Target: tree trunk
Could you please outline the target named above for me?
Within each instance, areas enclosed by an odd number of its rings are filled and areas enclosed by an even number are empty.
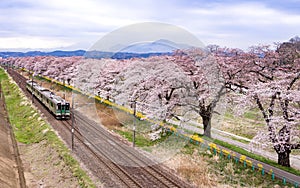
[[[278,153],[278,164],[282,165],[283,166],[290,167],[290,160],[289,158],[290,152],[288,149],[287,151]]]
[[[211,116],[202,116],[204,131],[204,135],[210,138],[211,138]]]

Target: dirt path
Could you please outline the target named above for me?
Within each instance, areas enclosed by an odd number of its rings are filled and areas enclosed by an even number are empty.
[[[0,186],[1,188],[12,187],[22,188],[27,186],[26,185],[23,170],[22,162],[21,161],[18,150],[16,141],[13,134],[10,126],[8,121],[6,109],[4,101],[4,98],[1,89],[1,84],[0,86],[0,141]]]

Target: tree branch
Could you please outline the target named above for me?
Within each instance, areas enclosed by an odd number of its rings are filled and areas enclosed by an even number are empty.
[[[274,114],[273,109],[274,109],[276,96],[280,94],[281,93],[277,92],[273,95],[272,94],[271,100],[268,111],[269,113],[269,117],[270,119],[273,115]]]
[[[291,82],[288,86],[287,90],[290,90],[295,82],[299,79],[300,79],[300,73],[298,73],[298,74]]]
[[[225,86],[222,86],[219,90],[216,97],[214,99],[211,103],[210,106],[211,106],[211,110],[215,110],[213,109],[217,106],[216,105],[219,101],[222,95],[223,95],[227,92],[223,92],[223,91],[225,88]]]
[[[195,81],[193,81],[194,89],[198,89],[199,85],[200,84]]]
[[[171,101],[170,100],[175,89],[176,88],[171,88],[171,90],[169,94],[168,91],[166,93],[165,98],[167,101]]]
[[[246,94],[246,92],[242,90],[248,90],[249,88],[240,84],[230,82],[226,82],[228,83],[225,83],[225,87],[228,89],[230,89],[230,90],[235,92],[238,91],[243,94]],[[237,88],[233,88],[233,86],[235,87]]]
[[[272,76],[270,76],[262,74],[261,71],[255,71],[251,70],[248,72],[257,74],[269,80],[273,80],[275,78]]]
[[[290,141],[290,131],[285,124],[280,130],[279,133],[279,139],[280,141],[284,141],[285,143],[289,143]]]
[[[294,149],[300,149],[300,143],[296,144],[291,144],[291,150]]]
[[[254,97],[254,98],[259,108],[259,109],[261,112],[264,118],[267,123],[268,124],[270,120],[267,115],[260,101],[260,100],[256,94]]]

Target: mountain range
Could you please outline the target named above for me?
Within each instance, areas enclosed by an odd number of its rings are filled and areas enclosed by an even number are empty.
[[[172,54],[174,50],[181,49],[186,49],[192,47],[185,44],[179,44],[165,39],[161,39],[153,42],[142,42],[129,45],[126,46],[116,52],[106,52],[94,50],[90,51],[81,50],[71,51],[63,51],[59,50],[50,52],[35,51],[23,52],[0,52],[0,57],[4,58],[11,57],[22,57],[49,56],[64,57],[79,56],[83,56],[87,58],[99,58],[97,59],[103,58],[124,59],[128,59],[136,57],[137,58],[164,55],[168,55]]]
[[[87,52],[84,50],[68,51],[64,51],[56,50],[58,51],[46,52],[38,51],[20,52],[0,52],[0,57],[4,58],[11,57],[27,57],[44,56],[48,56],[65,57],[78,56],[82,56]]]

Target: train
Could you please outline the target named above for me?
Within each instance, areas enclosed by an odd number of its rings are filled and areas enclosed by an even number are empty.
[[[27,80],[26,82],[26,86],[27,90],[31,92],[52,114],[57,118],[55,119],[70,119],[70,103],[63,99],[59,96],[55,95],[56,94],[50,91],[50,90],[43,87],[39,85],[35,82],[31,80]]]

